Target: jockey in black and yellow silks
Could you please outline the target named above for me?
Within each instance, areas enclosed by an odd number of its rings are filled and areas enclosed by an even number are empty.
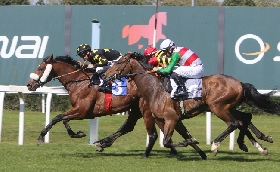
[[[107,70],[109,66],[110,67],[109,61],[112,61],[118,59],[121,55],[121,53],[116,50],[112,49],[95,49],[91,50],[91,47],[87,44],[81,44],[77,49],[77,55],[79,55],[85,62],[89,62],[88,68],[90,68],[93,73],[93,75],[90,82],[89,87],[93,85],[99,85],[100,83],[99,76],[104,70],[105,66],[107,66]]]
[[[107,65],[106,62],[115,60],[122,55],[121,54],[121,53],[116,50],[112,49],[94,49],[92,50],[92,54],[89,58],[90,63],[91,61],[96,64],[96,67],[99,67]]]
[[[171,57],[167,57],[166,53],[164,51],[158,50],[156,48],[152,46],[147,46],[149,47],[145,48],[144,53],[144,55],[147,59],[148,57],[148,63],[154,67],[160,67],[162,68],[167,67],[171,60]]]
[[[160,50],[156,52],[155,55],[156,58],[158,63],[158,66],[164,68],[169,65],[170,61],[171,61],[171,57],[167,57],[166,53],[163,51]]]

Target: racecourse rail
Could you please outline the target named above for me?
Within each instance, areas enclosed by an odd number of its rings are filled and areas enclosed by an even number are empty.
[[[18,145],[23,145],[24,139],[24,94],[42,94],[42,113],[46,113],[45,123],[48,125],[50,121],[50,111],[52,96],[52,94],[63,95],[68,95],[68,93],[63,86],[51,87],[46,87],[46,86],[39,88],[35,91],[29,91],[26,86],[7,85],[0,85],[0,143],[1,141],[2,130],[3,110],[5,93],[13,93],[18,94],[19,98],[20,107],[19,112],[19,128],[18,141]],[[89,126],[90,124],[89,131],[90,135],[89,144],[92,144],[93,142],[98,140],[98,118],[90,119]],[[211,112],[206,112],[206,144],[211,145]],[[230,140],[229,149],[232,150],[234,149],[234,143],[235,131],[230,134]],[[45,143],[49,143],[49,131],[45,137]],[[160,132],[160,144],[162,147],[163,134],[164,133]],[[257,90],[263,94],[269,92],[273,90]],[[280,96],[280,92],[278,91],[272,96]],[[47,95],[46,100],[45,99],[45,94]],[[148,138],[147,141],[148,143]]]

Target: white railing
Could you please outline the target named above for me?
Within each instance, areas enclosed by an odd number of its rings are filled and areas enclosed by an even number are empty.
[[[65,87],[43,87],[39,88],[34,92],[28,91],[27,87],[25,86],[20,86],[10,85],[8,86],[0,85],[0,143],[1,141],[2,127],[3,111],[4,99],[5,93],[17,93],[19,97],[20,108],[19,117],[19,128],[18,143],[19,145],[23,145],[24,135],[24,94],[47,94],[46,103],[46,110],[45,107],[45,103],[44,96],[42,96],[42,112],[46,112],[46,125],[49,124],[50,120],[50,108],[52,96],[52,94],[68,95],[68,92],[63,88]],[[45,137],[45,142],[49,144],[49,132]]]
[[[19,97],[20,106],[19,119],[19,130],[18,145],[23,145],[24,135],[24,94],[42,94],[42,113],[46,113],[46,125],[48,125],[50,121],[50,111],[52,96],[52,94],[63,95],[68,95],[68,93],[64,88],[63,86],[53,87],[42,87],[33,92],[28,90],[26,86],[25,86],[7,85],[9,86],[0,85],[0,143],[1,141],[2,126],[4,99],[5,93],[17,93]],[[97,138],[98,134],[98,118],[94,118],[96,119],[90,120],[89,126],[90,124],[90,135],[89,144],[91,144],[99,138]],[[206,144],[210,145],[211,143],[211,112],[206,112]],[[230,140],[229,149],[232,150],[234,149],[234,143],[235,131],[230,134]],[[163,139],[163,134],[164,133],[160,132],[160,137],[159,142],[162,147],[162,143]],[[45,143],[49,143],[49,132],[48,132],[45,137]],[[272,90],[257,90],[262,94],[270,92]],[[280,92],[276,92],[273,96],[280,96]],[[47,97],[45,102],[45,93]],[[126,113],[122,113],[123,116]]]

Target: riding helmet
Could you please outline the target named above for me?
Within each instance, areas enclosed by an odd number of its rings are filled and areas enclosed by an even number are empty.
[[[91,51],[91,47],[87,44],[83,44],[79,45],[79,47],[77,49],[77,55],[81,56],[82,55],[83,55],[85,51]]]
[[[171,40],[169,39],[165,39],[160,45],[160,49],[165,51],[170,49],[171,48],[175,48],[176,47],[175,43]]]
[[[156,48],[152,46],[148,46],[144,51],[144,56],[149,56],[154,54],[155,52],[156,54],[157,49]]]

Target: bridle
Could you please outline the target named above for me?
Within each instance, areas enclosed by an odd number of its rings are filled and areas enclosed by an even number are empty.
[[[116,64],[120,64],[125,63],[124,67],[121,69],[119,69],[120,67],[116,69],[117,73],[108,77],[105,77],[107,78],[102,80],[106,83],[116,80],[118,78],[127,77],[125,78],[129,77],[127,75],[129,74],[122,74],[124,70],[129,63],[130,67],[129,65],[130,69],[130,72],[128,73],[132,72],[132,66],[130,64],[130,56],[129,58],[125,56],[123,56],[125,60],[115,62]]]
[[[116,71],[117,73],[111,76],[110,76],[105,79],[103,79],[104,82],[108,82],[116,80],[116,79],[124,77],[127,78],[135,76],[139,74],[142,74],[146,72],[133,73],[133,68],[131,64],[130,63],[131,57],[132,59],[131,55],[133,54],[129,54],[127,58],[127,55],[122,57],[126,60],[118,61],[117,60],[116,64],[121,64],[125,63],[122,69],[120,69],[120,67],[116,69]],[[127,66],[128,64],[130,69],[129,71],[130,72],[126,74],[122,74]],[[141,63],[140,64],[143,66]]]
[[[30,76],[31,79],[36,82],[35,86],[37,87],[41,87],[48,82],[50,81],[46,81],[48,77],[48,76],[42,81],[41,80],[44,75],[48,75],[50,74],[53,69],[52,66],[52,62],[46,62],[44,63],[48,63],[47,64],[45,71],[44,71],[42,76],[41,77],[34,73],[31,73]],[[60,75],[55,77],[53,77],[49,80],[54,80],[65,76],[70,75],[83,70],[86,68],[82,67],[85,65],[83,64],[81,68],[77,70],[70,72],[69,72],[65,74]],[[49,70],[48,73],[44,73],[46,72],[48,67],[47,66],[50,65],[51,67],[52,68],[47,70]]]

